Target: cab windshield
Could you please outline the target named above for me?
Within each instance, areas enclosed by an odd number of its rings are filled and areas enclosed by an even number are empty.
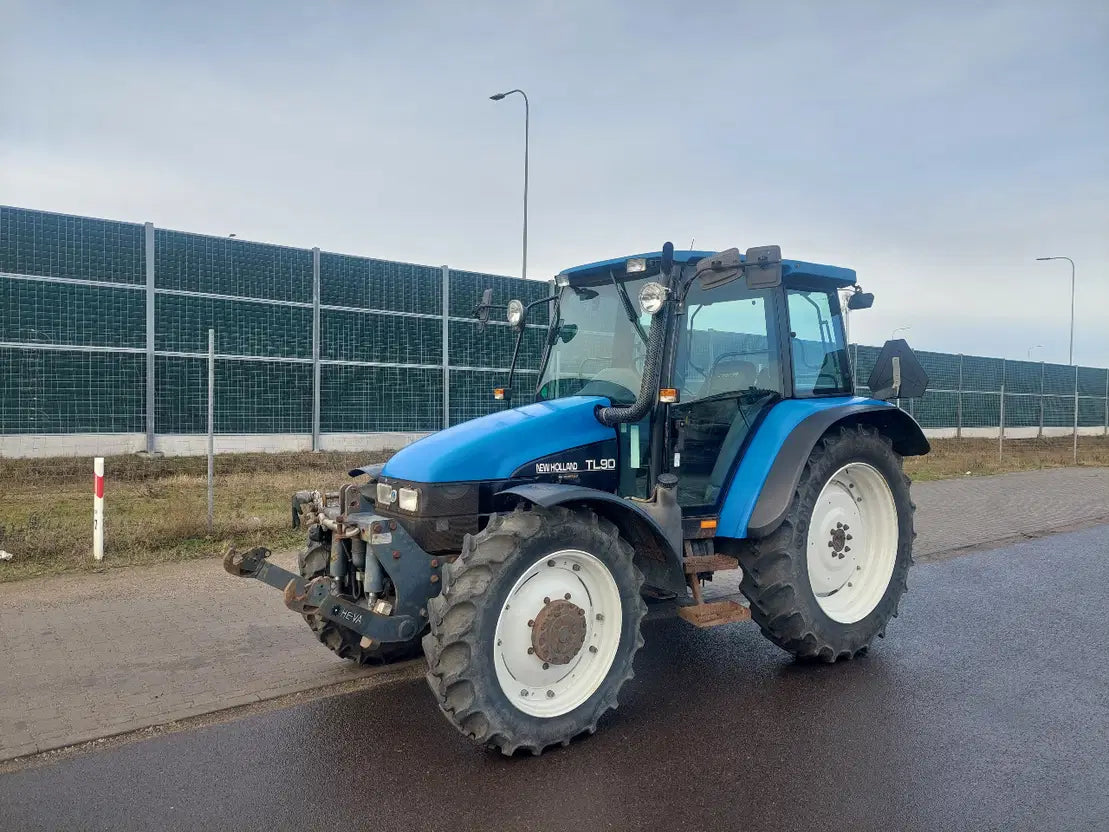
[[[615,282],[611,279],[592,281],[587,285],[563,286],[557,306],[556,333],[540,375],[537,398],[543,400],[578,395],[606,396],[615,404],[629,404],[634,401],[640,388],[651,316],[641,314],[638,301],[639,291],[651,278],[645,276],[639,279]]]

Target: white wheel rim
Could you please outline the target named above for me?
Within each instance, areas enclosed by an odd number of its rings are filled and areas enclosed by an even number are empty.
[[[899,532],[896,506],[889,486],[882,474],[871,465],[855,462],[842,467],[826,483],[815,504],[808,531],[807,546],[807,562],[810,585],[823,612],[838,623],[852,623],[863,619],[876,608],[890,583],[895,563]]]
[[[586,701],[600,686],[608,674],[619,646],[622,623],[622,606],[618,586],[609,569],[593,555],[580,550],[566,549],[544,556],[529,567],[512,588],[501,609],[494,638],[494,656],[497,678],[504,694],[516,708],[532,716],[551,718],[570,712]],[[584,640],[575,655],[565,664],[544,663],[533,651],[533,623],[546,604],[545,599],[567,601],[583,611],[585,622]]]

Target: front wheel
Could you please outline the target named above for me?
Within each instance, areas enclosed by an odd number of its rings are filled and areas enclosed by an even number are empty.
[[[865,653],[875,636],[883,636],[889,619],[897,615],[898,602],[905,590],[914,533],[909,479],[902,471],[901,460],[887,437],[868,427],[858,426],[826,435],[811,452],[786,517],[779,528],[763,540],[753,541],[739,554],[744,573],[741,588],[751,602],[752,616],[768,639],[797,656],[831,662]]]
[[[617,692],[632,675],[633,657],[643,643],[639,629],[646,608],[640,594],[643,578],[632,562],[632,551],[613,524],[591,512],[554,507],[493,516],[484,531],[466,539],[461,557],[445,569],[443,592],[428,603],[432,629],[424,640],[430,686],[448,720],[469,737],[509,755],[523,747],[536,755],[549,745],[566,744],[579,733],[595,731],[598,719],[617,704]]]

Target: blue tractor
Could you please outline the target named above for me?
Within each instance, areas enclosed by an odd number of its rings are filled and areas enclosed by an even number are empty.
[[[863,655],[896,613],[912,558],[914,508],[901,457],[928,453],[929,445],[916,421],[888,399],[921,395],[928,381],[904,340],[886,343],[869,382],[871,397],[855,396],[839,293],[849,289],[847,308],[864,309],[873,302],[849,269],[781,259],[779,247],[676,254],[669,242],[662,251],[583,265],[558,274],[551,298],[494,306],[488,289],[475,312],[483,326],[498,308],[517,331],[513,367],[534,308],[549,309],[538,376],[528,402],[511,408],[515,378],[495,391],[506,409],[432,434],[398,452],[384,464],[354,469],[352,482],[335,495],[300,491],[293,499],[293,523],[307,525],[308,541],[295,575],[267,561],[267,549],[228,553],[224,565],[234,575],[255,577],[284,591],[286,605],[304,616],[321,641],[342,657],[364,664],[414,655],[424,649],[428,681],[443,713],[463,733],[508,755],[523,748],[535,754],[594,729],[631,675],[648,606],[669,609],[694,626],[706,627],[753,619],[767,638],[798,658],[831,662]],[[743,594],[706,600],[704,582],[731,569]]]

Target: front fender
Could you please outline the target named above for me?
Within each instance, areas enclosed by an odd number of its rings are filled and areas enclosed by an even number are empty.
[[[798,399],[781,402],[769,412],[745,452],[725,495],[717,532],[721,536],[762,538],[777,530],[788,510],[808,457],[824,432],[838,425],[868,424],[890,438],[896,451],[904,456],[927,454],[931,447],[914,418],[888,402],[857,397],[837,397],[824,399]]]
[[[671,593],[683,594],[687,589],[681,552],[675,550],[659,523],[634,502],[603,491],[578,485],[551,483],[525,483],[499,492],[495,498],[495,507],[506,510],[523,502],[546,508],[562,505],[583,505],[616,525],[621,535],[632,547],[635,553],[635,562],[643,574],[647,584]]]

